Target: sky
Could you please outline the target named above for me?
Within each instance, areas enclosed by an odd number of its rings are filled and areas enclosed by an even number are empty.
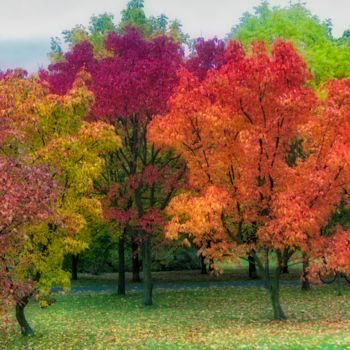
[[[59,36],[63,30],[71,28],[77,24],[88,25],[89,19],[93,14],[97,15],[106,12],[114,14],[116,24],[120,18],[120,13],[125,7],[129,0],[0,0],[1,9],[0,14],[0,71],[9,68],[22,67],[32,72],[48,64],[47,54],[50,46],[50,38]],[[170,19],[179,19],[183,26],[183,30],[195,38],[201,36],[208,38],[214,37],[223,38],[230,30],[232,26],[238,23],[240,17],[247,11],[251,12],[259,4],[261,0],[145,0],[145,9],[146,15],[159,15],[163,12]],[[333,34],[340,37],[344,30],[350,28],[350,0],[303,0],[307,7],[322,20],[329,18],[333,21]],[[292,0],[269,0],[271,5],[284,6],[298,1]]]

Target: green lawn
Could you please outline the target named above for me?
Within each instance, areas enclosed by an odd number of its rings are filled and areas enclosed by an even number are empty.
[[[20,337],[17,325],[11,322],[8,326],[0,325],[0,349],[47,350],[72,349],[76,350],[95,349],[263,349],[350,349],[350,289],[347,285],[344,290],[344,296],[337,297],[335,286],[322,286],[314,287],[312,292],[306,293],[295,287],[282,287],[282,303],[290,320],[283,322],[271,322],[271,307],[265,290],[261,288],[238,287],[182,290],[155,290],[155,306],[147,308],[140,305],[140,292],[133,292],[125,297],[108,294],[79,294],[57,295],[57,303],[46,309],[40,309],[37,303],[32,302],[27,309],[27,316],[37,335],[28,339]]]

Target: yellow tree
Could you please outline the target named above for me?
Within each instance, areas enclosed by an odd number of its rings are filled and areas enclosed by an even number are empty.
[[[47,166],[53,178],[61,187],[60,197],[53,205],[56,214],[44,222],[26,228],[26,241],[16,264],[18,271],[23,271],[21,278],[30,278],[37,283],[42,306],[47,306],[47,300],[52,284],[58,284],[69,287],[69,275],[61,269],[65,254],[77,254],[88,246],[87,217],[100,217],[102,212],[99,198],[94,194],[93,183],[100,175],[104,164],[100,155],[118,149],[120,140],[112,127],[102,122],[89,123],[83,120],[93,101],[93,97],[85,87],[84,79],[88,77],[83,74],[78,76],[71,90],[63,96],[50,94],[46,86],[42,85],[35,77],[28,77],[22,72],[13,72],[6,75],[0,80],[1,114],[12,126],[8,141],[0,148],[7,157],[20,159],[27,163]],[[21,307],[26,306],[22,301]]]

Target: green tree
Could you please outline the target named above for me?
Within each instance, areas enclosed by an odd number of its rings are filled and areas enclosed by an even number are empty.
[[[63,31],[62,33],[64,41],[68,45],[71,50],[74,46],[78,43],[84,40],[88,40],[93,46],[95,55],[99,57],[103,57],[109,54],[104,50],[104,40],[107,33],[112,32],[118,30],[113,22],[114,17],[112,14],[104,13],[99,15],[93,15],[90,19],[88,28],[82,25],[77,25],[71,29]],[[60,46],[61,45],[57,45],[59,39],[55,38],[57,39],[52,39],[51,51],[48,56],[51,58],[52,64],[63,59],[62,50]],[[58,49],[61,55],[55,54]]]
[[[295,46],[299,53],[304,57],[308,64],[317,84],[322,83],[330,79],[337,78],[341,78],[350,76],[350,45],[343,45],[346,39],[340,40],[335,39],[332,35],[332,24],[330,20],[321,21],[318,17],[313,15],[304,5],[299,3],[284,7],[271,7],[266,0],[260,6],[256,7],[254,13],[245,13],[240,20],[239,24],[233,27],[228,37],[240,40],[247,49],[250,43],[255,40],[261,40],[270,45],[276,38],[280,38],[291,41]]]
[[[80,42],[86,40],[90,42],[94,48],[94,55],[98,58],[106,57],[108,54],[104,47],[104,41],[107,34],[113,32],[124,33],[126,26],[132,26],[138,28],[144,36],[150,38],[164,34],[176,41],[182,44],[189,44],[189,35],[183,32],[182,25],[178,19],[171,20],[164,14],[157,16],[151,16],[147,17],[144,10],[144,0],[130,0],[126,7],[121,13],[121,20],[119,24],[114,24],[114,15],[107,13],[103,13],[99,15],[93,15],[90,19],[88,27],[81,24],[75,26],[62,32],[63,42],[71,49]],[[57,37],[51,39],[50,51],[48,55],[50,59],[51,63],[56,63],[64,59],[61,39]]]

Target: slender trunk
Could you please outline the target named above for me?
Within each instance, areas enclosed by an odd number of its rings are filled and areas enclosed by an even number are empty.
[[[308,276],[309,258],[307,255],[308,254],[303,253],[303,265],[302,280],[302,284],[301,289],[304,291],[308,291],[311,289],[309,280]]]
[[[208,262],[208,268],[209,272],[215,271],[214,270],[213,266],[214,262],[212,258],[210,258]],[[210,248],[211,246],[211,241],[208,241],[207,244],[207,248]]]
[[[282,273],[284,274],[288,274],[289,273],[288,262],[285,264],[283,264],[282,269]]]
[[[257,279],[258,277],[257,272],[256,265],[254,257],[250,254],[248,255],[249,269],[248,274],[250,279]]]
[[[25,297],[20,300],[20,302],[16,304],[16,318],[20,327],[22,335],[27,336],[34,335],[34,332],[28,323],[26,319],[24,311],[25,307],[28,303],[29,299],[28,297]]]
[[[140,274],[140,270],[139,251],[139,244],[133,238],[131,246],[132,250],[132,281],[135,282],[141,282]]]
[[[207,274],[207,267],[205,261],[205,259],[203,255],[200,255],[201,272],[201,274]]]
[[[282,273],[285,274],[289,274],[289,270],[288,265],[284,265],[282,268]]]
[[[215,260],[211,259],[209,261],[209,267],[208,265],[209,272],[213,272],[214,270],[213,263],[214,265],[214,261]]]
[[[125,295],[125,243],[124,236],[119,237],[118,248],[118,295]]]
[[[337,294],[338,296],[342,296],[343,294],[343,287],[341,279],[341,273],[338,272],[336,275],[337,290]]]
[[[282,263],[282,255],[280,251],[276,251],[277,261],[277,266],[274,275],[270,275],[269,251],[267,248],[264,253],[264,259],[260,259],[254,251],[253,256],[259,268],[260,274],[264,277],[265,285],[269,292],[273,310],[274,320],[286,320],[287,318],[284,312],[280,303],[280,278]]]
[[[280,303],[280,294],[279,277],[269,281],[269,290],[273,309],[274,317],[275,320],[285,320],[287,319],[286,315],[285,315]]]
[[[283,274],[287,274],[289,273],[289,269],[288,264],[291,257],[294,253],[294,250],[289,249],[285,249],[282,256],[282,266],[281,271]]]
[[[149,236],[144,239],[144,240],[142,244],[143,250],[142,262],[143,270],[143,281],[144,297],[143,301],[144,305],[148,306],[153,304],[152,299],[153,282],[152,280],[151,265],[152,261],[151,256],[151,237]]]
[[[72,280],[77,280],[78,278],[78,264],[79,256],[77,255],[72,255],[72,277],[71,275]]]

